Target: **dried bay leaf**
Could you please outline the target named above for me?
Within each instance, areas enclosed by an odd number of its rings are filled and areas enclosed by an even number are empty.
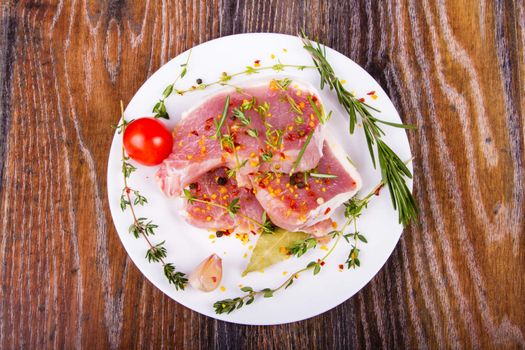
[[[284,260],[289,256],[283,248],[287,248],[295,242],[299,240],[303,240],[311,236],[309,234],[302,232],[290,232],[280,228],[278,228],[272,233],[263,233],[259,238],[253,251],[249,262],[245,270],[243,271],[242,276],[246,276],[248,273],[262,270]]]

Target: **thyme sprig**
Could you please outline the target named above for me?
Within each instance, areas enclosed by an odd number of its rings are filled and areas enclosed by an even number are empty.
[[[317,68],[314,66],[277,63],[272,65],[256,67],[248,66],[243,70],[232,74],[228,74],[227,72],[223,72],[219,78],[215,81],[208,83],[202,83],[197,86],[193,86],[187,89],[175,91],[180,95],[190,92],[202,90],[206,89],[208,87],[218,85],[226,85],[229,81],[238,76],[245,75],[251,75],[256,74],[262,71],[268,70],[272,70],[276,72],[280,72],[285,70],[287,68],[294,68],[301,71],[305,69],[312,69]]]
[[[241,217],[250,222],[256,226],[263,232],[272,233],[275,228],[271,222],[266,216],[266,213],[263,214],[263,219],[261,223],[257,220],[240,212],[241,207],[239,203],[240,199],[235,197],[227,206],[216,203],[206,199],[200,199],[195,197],[188,189],[184,189],[182,198],[186,199],[189,204],[200,203],[212,206],[223,210],[227,212],[233,218],[237,215]]]
[[[190,50],[188,54],[187,58],[184,64],[181,64],[181,71],[174,81],[165,88],[162,94],[162,96],[159,100],[154,106],[152,112],[155,112],[154,118],[160,118],[169,119],[169,116],[166,110],[165,99],[169,97],[173,91],[176,83],[180,79],[184,78],[187,72],[188,64],[192,51]]]
[[[175,267],[172,263],[166,263],[164,259],[167,257],[167,251],[163,242],[154,245],[151,241],[149,237],[155,235],[155,230],[159,227],[145,217],[138,217],[135,210],[135,206],[147,204],[147,198],[141,195],[139,191],[131,189],[128,184],[129,175],[137,169],[133,165],[128,162],[129,158],[125,152],[124,146],[122,146],[122,170],[124,185],[120,199],[120,206],[123,211],[129,208],[132,215],[133,221],[128,230],[135,238],[143,237],[149,247],[146,253],[146,258],[150,262],[157,262],[163,264],[163,271],[170,284],[174,284],[176,290],[184,290],[188,282],[188,280],[183,272],[177,271]],[[124,120],[124,109],[122,101],[120,101],[121,115],[122,122],[118,127],[118,133],[123,134],[126,127],[129,123]]]
[[[326,259],[331,255],[342,237],[349,242],[349,238],[355,238],[365,243],[367,242],[365,237],[358,232],[356,222],[373,196],[379,194],[379,190],[384,185],[381,181],[377,186],[372,189],[365,197],[361,199],[355,196],[345,203],[345,210],[344,214],[346,219],[341,229],[330,232],[328,236],[337,239],[328,251],[322,258],[311,261],[303,268],[293,273],[281,284],[275,288],[265,288],[260,290],[256,290],[247,286],[240,289],[245,295],[238,297],[221,300],[213,304],[216,314],[229,313],[244,306],[253,303],[257,296],[262,296],[266,298],[272,297],[276,292],[291,286],[301,273],[311,270],[315,276],[320,272],[325,264]],[[308,251],[316,247],[318,242],[316,238],[311,237],[306,239],[297,241],[290,245],[287,249],[290,255],[299,257],[303,255]],[[358,258],[359,249],[356,242],[350,250],[348,258],[346,262],[349,269],[360,265]],[[346,229],[354,222],[354,233],[345,234]]]
[[[404,178],[412,178],[412,174],[400,158],[382,139],[385,134],[379,124],[387,125],[399,128],[414,129],[416,126],[389,122],[374,117],[372,112],[381,112],[357,98],[347,90],[343,86],[326,57],[326,48],[318,44],[314,46],[303,31],[300,36],[304,45],[304,49],[308,51],[320,75],[321,80],[320,84],[321,90],[326,85],[336,92],[339,102],[349,115],[349,132],[353,134],[357,121],[357,114],[361,117],[364,132],[373,165],[376,167],[376,159],[374,153],[374,145],[377,152],[377,158],[381,171],[382,179],[388,187],[390,192],[394,209],[398,210],[399,222],[406,226],[410,220],[417,218],[417,206]]]
[[[245,295],[238,297],[228,299],[220,300],[214,303],[213,306],[217,314],[230,313],[237,309],[239,309],[245,305],[249,305],[254,302],[255,298],[258,296],[262,296],[265,298],[273,297],[275,293],[283,289],[286,289],[291,286],[301,273],[312,269],[314,275],[318,274],[323,266],[325,265],[325,261],[331,254],[339,242],[341,235],[338,234],[336,242],[332,246],[330,250],[320,259],[316,261],[312,261],[303,268],[291,274],[285,281],[275,288],[266,288],[259,290],[255,290],[248,286],[242,287],[241,291],[246,293]]]

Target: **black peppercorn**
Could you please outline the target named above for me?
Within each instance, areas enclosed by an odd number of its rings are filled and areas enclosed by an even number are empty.
[[[225,231],[219,230],[220,231],[216,231],[216,237],[220,238],[221,237],[225,234]]]
[[[201,80],[203,79],[198,78],[197,80],[196,78],[196,83],[200,85],[200,83],[201,85],[203,81]]]
[[[298,182],[297,185],[297,187],[301,189],[305,187],[306,186],[304,182]]]
[[[197,188],[197,184],[195,183],[190,183],[189,188],[193,190]]]
[[[218,177],[217,182],[217,184],[223,186],[227,184],[228,179],[225,177]]]

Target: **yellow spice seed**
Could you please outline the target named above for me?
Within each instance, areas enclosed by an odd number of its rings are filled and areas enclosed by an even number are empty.
[[[221,292],[225,292],[226,290],[227,289],[223,286],[221,286],[220,289]]]
[[[247,248],[250,250],[254,249],[253,248],[253,245],[251,245]]]
[[[189,154],[191,155],[187,155],[187,159],[190,160],[193,158],[193,155]]]
[[[343,79],[339,81],[342,83],[340,84],[345,84],[346,82],[347,81]]]
[[[323,245],[319,248],[322,250],[328,251],[328,247],[325,245]]]
[[[211,234],[209,235],[209,239],[214,239],[217,237],[215,235]]]
[[[211,197],[211,199],[216,199],[217,195],[216,194],[212,194]]]
[[[208,222],[212,220],[212,218],[213,217],[210,216],[206,217],[206,221],[208,221]]]
[[[243,258],[245,258],[245,260],[248,256],[248,254],[246,253],[244,253]]]
[[[287,52],[289,51],[285,48],[283,48],[282,51],[286,53]]]
[[[321,189],[322,192],[326,192],[326,188],[324,187],[322,188]]]
[[[282,273],[283,275],[287,275],[289,273],[287,271],[283,271]]]
[[[270,57],[272,58],[270,59],[275,59],[275,55],[273,54],[272,53]]]
[[[370,96],[373,98],[371,99],[377,100],[378,98],[378,96],[374,94],[375,95]]]

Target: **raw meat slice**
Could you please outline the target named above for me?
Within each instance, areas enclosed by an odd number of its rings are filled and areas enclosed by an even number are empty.
[[[246,176],[259,170],[290,172],[295,161],[309,134],[313,135],[295,171],[306,171],[316,166],[322,155],[322,144],[324,139],[320,124],[308,97],[320,110],[321,106],[318,95],[313,88],[306,84],[285,79],[281,80],[267,79],[261,83],[243,86],[239,89],[222,91],[209,97],[200,104],[184,114],[182,119],[173,131],[174,145],[172,154],[166,159],[158,170],[156,178],[161,189],[169,197],[180,195],[183,188],[210,170],[222,166],[236,170],[237,180],[240,186],[252,186]],[[227,95],[230,99],[228,115],[220,131],[221,135],[231,136],[222,139],[222,144],[216,137],[216,125],[220,121]]]
[[[322,221],[329,218],[335,209],[355,194],[361,188],[361,179],[355,168],[340,154],[334,154],[341,152],[331,148],[325,141],[323,149],[323,156],[314,171],[319,174],[328,174],[338,176],[334,178],[317,178],[307,175],[307,184],[304,180],[304,173],[296,173],[291,177],[285,173],[259,173],[250,177],[253,185],[256,197],[274,224],[290,231],[308,231],[308,226],[316,232],[311,232],[318,236],[331,231],[330,225]]]
[[[239,198],[239,213],[256,220],[260,222],[263,214],[263,209],[253,194],[252,189],[238,187],[235,179],[227,179],[226,168],[221,167],[211,171],[203,175],[190,185],[189,190],[192,196],[198,199],[215,203],[227,207],[235,198]],[[186,221],[192,225],[200,228],[216,230],[231,230],[235,229],[239,231],[258,231],[259,227],[248,220],[237,214],[233,217],[224,209],[207,204],[198,202],[194,202],[191,204],[184,200],[184,214]]]

